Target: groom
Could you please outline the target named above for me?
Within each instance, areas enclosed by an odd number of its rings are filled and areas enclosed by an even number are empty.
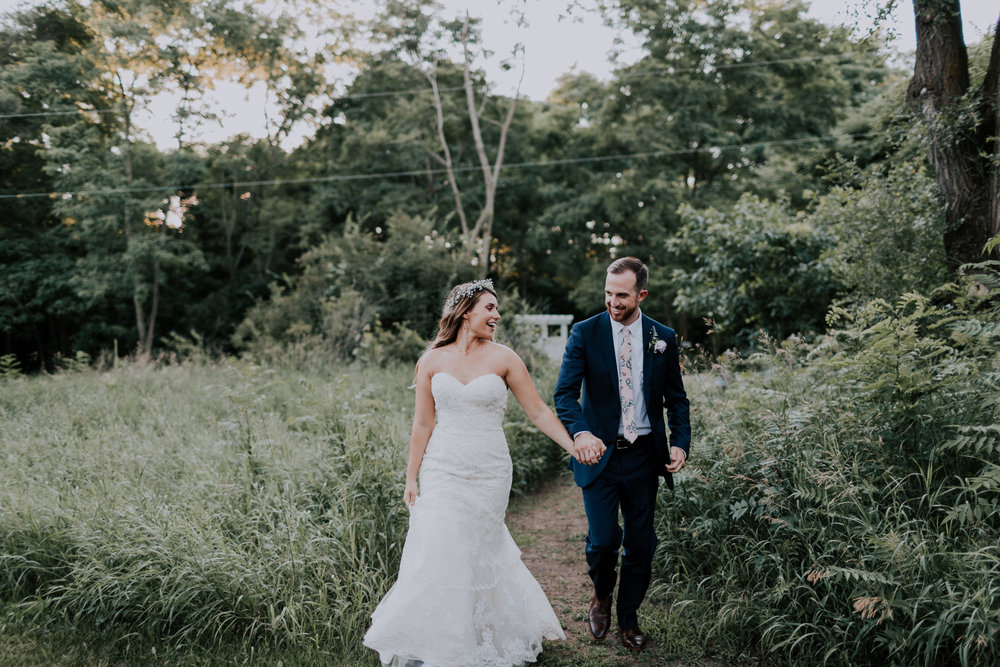
[[[610,627],[612,602],[620,547],[624,544],[617,600],[617,620],[623,646],[640,652],[649,642],[638,626],[637,611],[649,585],[656,540],[653,517],[659,475],[664,476],[668,487],[673,488],[672,474],[684,468],[690,444],[689,404],[683,387],[675,331],[643,315],[638,307],[647,295],[648,268],[637,258],[625,257],[608,266],[605,287],[605,311],[573,326],[565,350],[554,396],[557,414],[575,441],[584,461],[570,460],[576,483],[581,486],[588,523],[586,558],[595,589],[588,616],[589,631],[595,640],[604,640]],[[664,407],[669,415],[669,443],[664,422]],[[623,518],[623,527],[618,524],[619,509]]]

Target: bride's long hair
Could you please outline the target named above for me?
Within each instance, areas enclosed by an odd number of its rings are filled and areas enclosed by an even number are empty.
[[[457,285],[451,290],[448,297],[445,301],[437,335],[429,345],[428,350],[434,349],[450,344],[456,340],[463,321],[463,316],[472,309],[484,293],[489,293],[496,297],[498,297],[491,280],[478,280]]]

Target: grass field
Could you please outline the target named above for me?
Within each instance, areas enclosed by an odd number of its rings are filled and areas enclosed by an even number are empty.
[[[238,664],[261,661],[291,664],[375,664],[359,642],[371,610],[394,578],[407,520],[401,493],[412,407],[411,368],[344,368],[319,362],[304,370],[266,368],[244,361],[225,360],[166,365],[125,364],[108,371],[80,370],[33,378],[9,377],[0,383],[0,435],[3,466],[0,472],[0,664],[112,664],[154,661],[175,664]],[[505,421],[515,462],[515,490],[529,489],[558,465],[561,451],[528,425],[514,400]]]

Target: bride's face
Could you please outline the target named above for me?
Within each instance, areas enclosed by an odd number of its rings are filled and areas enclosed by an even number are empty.
[[[497,325],[501,317],[496,297],[488,292],[483,292],[474,305],[464,316],[467,325],[475,337],[493,340]]]

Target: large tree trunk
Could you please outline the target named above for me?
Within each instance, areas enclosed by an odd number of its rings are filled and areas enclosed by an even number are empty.
[[[983,119],[981,130],[981,138],[985,145],[987,154],[991,159],[989,190],[991,199],[989,221],[992,235],[1000,234],[1000,17],[995,28],[991,54],[984,84]]]
[[[960,106],[970,87],[968,58],[962,30],[959,0],[913,0],[916,23],[917,50],[914,72],[906,96],[908,106],[925,125],[928,135],[928,155],[945,212],[946,227],[944,241],[949,270],[954,275],[963,263],[982,261],[984,244],[998,232],[998,176],[996,130],[998,77],[1000,70],[997,61],[1000,57],[995,36],[989,72],[982,89],[975,91],[981,112],[979,126],[959,128]]]

